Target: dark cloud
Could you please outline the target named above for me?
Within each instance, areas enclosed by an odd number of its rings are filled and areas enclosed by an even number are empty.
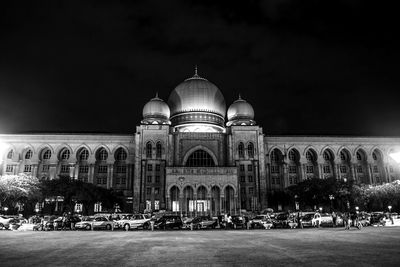
[[[394,99],[399,83],[397,78],[399,54],[394,12],[390,7],[359,1],[297,1],[285,0],[236,2],[232,1],[108,1],[71,1],[61,2],[48,1],[21,6],[17,3],[2,3],[0,18],[2,34],[0,38],[0,132],[51,131],[134,132],[135,126],[140,122],[142,107],[157,91],[165,101],[175,86],[192,74],[194,65],[198,64],[200,74],[216,84],[222,91],[229,105],[240,93],[254,106],[257,120],[269,134],[332,134],[399,135],[400,127],[395,126],[400,118],[400,109]]]

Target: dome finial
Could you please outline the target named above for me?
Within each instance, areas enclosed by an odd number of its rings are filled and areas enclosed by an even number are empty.
[[[239,92],[238,100],[242,100],[241,95]]]
[[[159,98],[158,93],[158,92],[157,90],[155,97],[155,98]]]
[[[194,76],[198,76],[198,72],[197,63],[195,66],[195,72]]]

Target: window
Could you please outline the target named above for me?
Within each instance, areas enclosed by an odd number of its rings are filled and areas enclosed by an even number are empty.
[[[147,177],[147,183],[152,183],[152,177],[153,176],[149,175]]]
[[[80,165],[79,168],[79,173],[88,173],[89,171],[89,166],[87,165]]]
[[[242,198],[244,198],[246,194],[246,188],[241,188],[240,192],[241,190],[241,194]]]
[[[357,173],[363,173],[363,169],[361,165],[358,165],[357,168]]]
[[[116,184],[119,185],[120,183],[120,179],[121,181],[120,177],[116,177]]]
[[[147,195],[151,195],[151,193],[152,189],[149,187],[146,188],[146,193]]]
[[[116,160],[121,161],[122,161],[126,160],[127,156],[127,154],[124,149],[120,148],[119,148],[116,153]]]
[[[244,145],[241,141],[238,146],[238,150],[239,158],[244,158]]]
[[[275,180],[276,184],[280,184],[280,177],[275,177]]]
[[[151,209],[151,201],[150,200],[146,200],[146,210],[150,211]]]
[[[379,171],[378,170],[378,166],[374,165],[376,166],[373,166],[373,171],[374,173],[378,173]]]
[[[24,172],[32,172],[32,165],[25,165],[24,168]]]
[[[160,183],[160,176],[158,175],[155,176],[155,181],[156,183]]]
[[[64,149],[61,153],[61,160],[68,160],[70,157],[70,151],[68,149]]]
[[[248,181],[251,182],[253,182],[253,176],[251,175],[248,176]]]
[[[253,143],[250,142],[248,145],[248,157],[250,158],[254,158],[254,147]]]
[[[326,173],[330,173],[330,166],[328,165],[324,165],[323,168],[323,172]]]
[[[253,166],[249,164],[247,170],[249,171],[253,171]]]
[[[117,167],[116,172],[120,174],[126,173],[126,165],[117,165]]]
[[[310,165],[306,166],[306,173],[314,173],[314,166]]]
[[[155,200],[154,204],[154,208],[155,210],[159,210],[160,209],[159,204],[160,201],[159,200]]]
[[[156,158],[161,158],[162,154],[162,146],[160,142],[159,141],[156,145]]]
[[[289,173],[293,174],[297,173],[297,166],[295,166],[291,165],[290,167],[289,165]]]
[[[362,160],[362,157],[359,151],[358,153],[357,151],[356,156],[357,160],[360,161]]]
[[[272,165],[271,168],[271,173],[279,173],[280,171],[279,170],[279,166],[275,165]]]
[[[153,169],[153,165],[152,164],[148,164],[147,167],[147,171],[152,171]]]
[[[253,195],[254,193],[254,188],[253,187],[249,187],[248,189],[249,195]]]
[[[290,176],[289,179],[289,184],[293,184],[293,177]]]
[[[80,161],[84,161],[88,160],[89,154],[89,153],[87,149],[83,149],[80,153],[79,155],[79,159]]]
[[[307,151],[306,153],[306,157],[307,161],[312,162],[314,161],[314,156],[312,152],[311,151]]]
[[[13,157],[13,150],[10,150],[7,155],[7,159],[12,159]]]
[[[43,154],[43,159],[46,160],[50,159],[51,157],[51,152],[48,148]]]
[[[103,148],[101,148],[100,152],[99,150],[98,159],[102,161],[103,161],[107,160],[108,156],[108,155],[107,151]]]
[[[245,181],[245,177],[246,176],[242,175],[240,177],[240,182],[244,183]]]
[[[340,167],[340,173],[347,173],[347,166],[344,165],[340,165],[339,169]]]
[[[374,160],[376,161],[378,158],[375,152],[374,151],[372,155],[373,159]]]
[[[159,195],[160,191],[160,188],[159,187],[155,187],[154,189],[154,193],[155,195]]]
[[[190,155],[186,163],[186,166],[189,167],[213,167],[215,166],[213,158],[205,151],[203,150],[196,150]]]
[[[106,165],[99,165],[98,168],[98,173],[107,173],[108,169],[108,166]]]
[[[33,154],[32,150],[28,150],[25,155],[25,159],[31,159]]]
[[[49,171],[49,167],[51,166],[48,165],[42,165],[42,172],[48,172]]]
[[[158,173],[160,170],[160,164],[156,164],[155,168]]]
[[[295,162],[296,160],[296,155],[295,151],[291,150],[290,149],[288,156],[290,161],[291,161]]]
[[[97,177],[96,181],[97,179],[97,184],[101,184],[102,182],[102,181],[101,177]]]
[[[68,173],[69,173],[70,169],[70,166],[68,165],[61,165],[61,173],[65,173],[63,174]]]
[[[146,145],[146,158],[152,158],[152,146],[151,142],[148,142]]]
[[[330,161],[331,159],[330,153],[328,151],[324,151],[323,156],[325,161]]]
[[[240,171],[245,171],[245,168],[243,164],[241,164],[240,167]]]
[[[13,169],[13,167],[15,166],[11,165],[7,165],[6,168],[6,172],[13,172],[14,167]]]
[[[126,184],[126,177],[122,177],[121,180],[121,184]]]
[[[298,182],[298,177],[296,177],[298,176],[294,177],[294,183],[297,184]]]
[[[273,150],[270,155],[270,158],[271,162],[278,162],[279,160],[276,150]]]
[[[107,184],[107,177],[103,177],[102,179],[102,183],[105,184]]]

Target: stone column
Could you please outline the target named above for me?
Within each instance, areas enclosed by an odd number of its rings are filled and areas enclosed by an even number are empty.
[[[374,180],[372,169],[372,163],[368,163],[367,165],[368,173],[369,180],[371,185],[375,183]]]
[[[94,172],[95,164],[89,164],[89,168],[88,181],[90,183],[95,184],[94,179]]]
[[[286,188],[287,187],[289,183],[288,182],[289,178],[288,177],[289,173],[288,175],[288,164],[285,162],[284,162],[282,167],[283,169],[283,188]]]
[[[351,171],[350,176],[352,177],[353,181],[357,182],[357,177],[356,172],[355,163],[350,163],[350,173]]]
[[[72,163],[70,163],[69,166],[69,176],[71,179],[75,179],[76,177],[74,176],[75,172],[75,165]]]
[[[77,179],[79,175],[79,164],[77,164],[79,163],[75,164],[74,179]]]
[[[38,177],[38,164],[32,164],[32,176],[34,177]]]
[[[336,174],[336,178],[337,180],[341,180],[341,179],[340,166],[339,168],[340,164],[336,163],[335,164]]]
[[[179,211],[181,216],[182,216],[183,210],[183,196],[184,198],[183,193],[181,189],[179,192]]]
[[[114,166],[113,164],[109,164],[108,167],[108,179],[107,188],[109,189],[113,187],[113,180],[114,172],[113,168]]]

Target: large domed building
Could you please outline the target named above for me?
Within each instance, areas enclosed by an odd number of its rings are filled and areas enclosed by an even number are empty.
[[[303,180],[313,178],[324,179],[330,177],[350,180],[362,184],[376,184],[400,179],[399,167],[388,155],[399,149],[400,138],[367,137],[350,137],[272,136],[264,133],[262,128],[256,124],[254,110],[251,104],[241,97],[228,100],[229,108],[221,91],[215,84],[199,76],[196,69],[194,75],[175,86],[166,102],[157,95],[143,105],[143,118],[133,134],[118,135],[108,134],[60,134],[0,135],[2,154],[0,158],[0,171],[1,175],[24,173],[46,179],[55,179],[65,176],[121,192],[124,200],[123,211],[136,212],[165,210],[191,217],[206,214],[214,216],[229,213],[233,214],[245,211],[260,211],[266,208],[272,208],[276,210],[295,209],[294,204],[278,197],[284,189]],[[36,204],[39,210],[48,204],[44,201]],[[266,111],[258,109],[259,114]],[[87,208],[93,212],[95,207]]]

